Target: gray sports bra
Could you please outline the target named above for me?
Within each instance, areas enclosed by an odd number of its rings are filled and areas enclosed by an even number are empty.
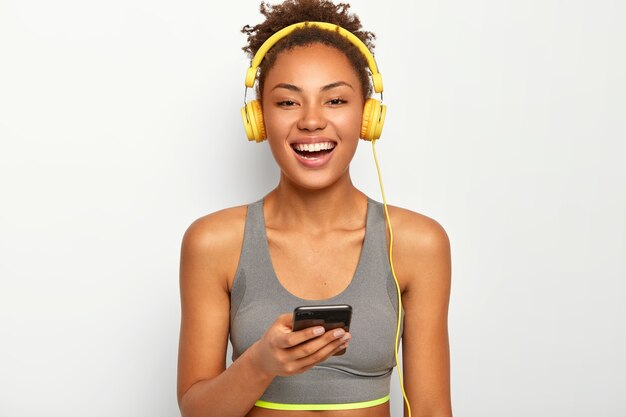
[[[256,404],[260,407],[284,410],[324,410],[364,408],[384,403],[389,400],[390,378],[395,362],[394,353],[398,308],[396,286],[390,270],[386,240],[386,227],[383,204],[368,198],[367,218],[365,235],[357,268],[348,287],[336,296],[322,300],[307,300],[294,296],[283,287],[276,276],[271,262],[266,234],[262,200],[248,205],[242,250],[231,293],[230,322],[230,338],[233,348],[233,361],[259,339],[280,314],[292,312],[296,306],[322,304],[350,304],[353,308],[350,344],[345,354],[332,357],[301,374],[285,377],[276,377]]]

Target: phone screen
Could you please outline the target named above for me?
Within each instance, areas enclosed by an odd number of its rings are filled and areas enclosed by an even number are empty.
[[[327,331],[333,329],[340,328],[344,328],[344,330],[349,331],[352,312],[352,308],[350,305],[342,304],[340,305],[327,305],[305,306],[297,307],[294,311],[294,315],[293,330],[295,331],[319,325],[324,327]]]
[[[329,305],[301,306],[294,309],[293,331],[295,331],[319,325],[324,327],[326,331],[338,328],[342,328],[347,332],[349,330],[352,313],[352,306],[343,304],[341,305]],[[343,355],[347,349],[342,349],[334,354],[333,356]]]

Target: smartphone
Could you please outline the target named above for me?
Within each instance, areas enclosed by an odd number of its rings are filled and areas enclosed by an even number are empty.
[[[295,307],[293,315],[293,331],[295,331],[310,327],[318,326],[323,326],[327,331],[338,328],[342,328],[348,333],[352,314],[352,306],[345,304],[338,305],[316,305]],[[346,350],[344,349],[333,355],[340,355],[344,354]]]

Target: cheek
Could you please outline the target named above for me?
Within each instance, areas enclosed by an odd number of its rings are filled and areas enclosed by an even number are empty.
[[[336,119],[336,126],[339,131],[340,135],[347,139],[355,137],[358,139],[360,135],[361,126],[362,122],[362,112],[356,111],[350,111],[352,112],[347,112],[339,117],[341,118]]]
[[[263,118],[266,132],[267,140],[270,150],[273,155],[275,160],[280,163],[282,158],[286,155],[285,151],[287,148],[285,140],[288,136],[292,122],[286,118],[284,112],[280,113],[274,110],[270,109],[263,112]]]
[[[267,135],[268,139],[274,137],[282,136],[286,136],[290,128],[296,121],[292,120],[289,114],[285,112],[280,112],[268,107],[267,111],[263,110],[263,120]]]
[[[353,125],[357,132],[357,137],[360,133],[362,122],[362,115],[363,115],[362,111],[360,112],[358,112],[354,118],[353,123]]]

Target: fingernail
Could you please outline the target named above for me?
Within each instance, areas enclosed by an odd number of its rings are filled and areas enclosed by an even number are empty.
[[[314,335],[318,336],[324,333],[325,331],[324,327],[315,327],[313,330]]]
[[[333,336],[335,337],[339,337],[341,336],[346,332],[342,329],[338,329],[334,331]]]
[[[352,336],[348,333],[346,333],[341,339],[341,341],[346,341],[350,339],[351,337]]]

